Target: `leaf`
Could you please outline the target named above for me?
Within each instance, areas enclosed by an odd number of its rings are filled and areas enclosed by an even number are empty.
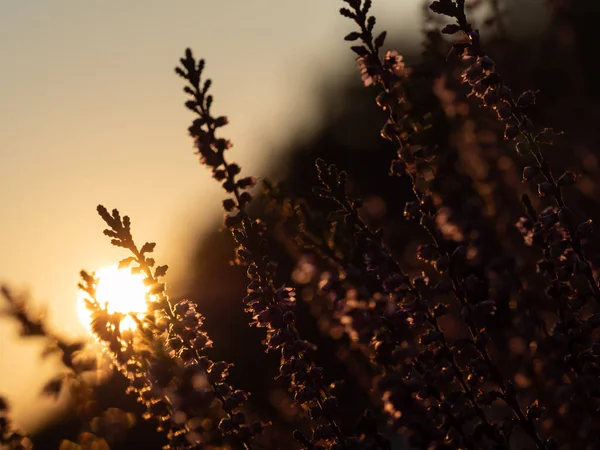
[[[382,33],[378,35],[374,42],[376,50],[382,47],[385,41],[386,35],[387,35],[386,31],[383,31]]]
[[[360,56],[367,56],[369,53],[367,49],[363,46],[352,46],[351,49],[353,51]]]
[[[112,210],[112,215],[114,222],[116,226],[113,226],[113,228],[118,228],[121,223],[121,219],[119,211],[116,208]]]
[[[116,238],[118,237],[118,233],[110,229],[105,229],[103,232],[103,234],[107,236],[112,238]]]
[[[155,243],[147,242],[143,245],[143,246],[140,251],[140,253],[144,254],[145,253],[152,253],[156,245]]]
[[[341,8],[340,10],[340,14],[345,17],[352,19],[356,19],[356,15],[346,8]]]
[[[129,230],[131,224],[129,216],[124,216],[122,221],[123,227],[127,230]]]
[[[458,11],[456,5],[450,0],[439,0],[432,3],[429,8],[434,12],[438,14],[446,15],[452,17],[456,16]]]
[[[128,257],[121,260],[118,265],[118,269],[123,269],[129,267],[129,266],[136,258],[132,256],[130,257]]]
[[[361,37],[361,33],[356,32],[352,32],[345,36],[344,40],[349,41],[354,41],[360,38]]]
[[[374,16],[370,16],[367,20],[367,28],[369,32],[373,32],[372,31],[376,23],[376,19]]]
[[[456,24],[447,24],[441,31],[441,33],[451,35],[456,33],[460,31],[460,26]]]
[[[526,411],[526,415],[528,419],[533,420],[540,418],[544,411],[544,407],[540,406],[538,401],[537,399],[527,407]]]
[[[167,273],[168,267],[167,265],[160,265],[162,266],[157,266],[154,273],[155,278],[162,277]]]
[[[101,217],[109,226],[113,227],[113,220],[111,216],[108,212],[107,208],[102,205],[98,205],[97,207],[97,211],[98,213]]]

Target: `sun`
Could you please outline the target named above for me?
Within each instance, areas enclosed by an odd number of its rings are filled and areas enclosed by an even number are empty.
[[[147,302],[146,298],[148,289],[143,282],[144,276],[141,274],[132,274],[129,268],[120,269],[115,265],[96,270],[95,274],[98,280],[96,291],[97,300],[102,305],[107,304],[109,314],[117,312],[127,314],[132,313],[141,315],[147,311]],[[86,294],[79,290],[77,305],[78,315],[81,322],[87,330],[91,330],[91,314],[85,304]],[[121,321],[120,330],[134,329],[136,324],[132,317],[128,315]]]

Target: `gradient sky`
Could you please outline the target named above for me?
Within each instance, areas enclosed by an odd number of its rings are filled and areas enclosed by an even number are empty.
[[[134,238],[156,241],[158,263],[168,263],[176,275],[205,225],[219,208],[220,189],[211,179],[209,173],[199,165],[186,130],[192,116],[183,106],[182,81],[172,70],[187,46],[207,60],[207,74],[214,80],[215,112],[229,115],[231,125],[225,129],[235,146],[230,155],[249,173],[260,174],[276,156],[271,149],[317,117],[314,89],[321,79],[354,70],[354,59],[342,37],[353,28],[351,22],[338,16],[341,0],[126,0],[0,0],[0,200],[3,215],[0,224],[0,281],[30,292],[38,306],[47,309],[52,325],[68,334],[82,334],[75,307],[77,275],[81,268],[94,269],[115,263],[124,253],[110,246],[95,208],[98,202],[132,216]],[[0,394],[9,394],[17,423],[31,424],[31,404],[38,411],[46,411],[52,402],[36,397],[42,382],[59,364],[39,359],[40,343],[14,344],[16,331],[12,323],[0,322]],[[420,0],[377,0],[373,10],[379,22],[396,40],[418,33]]]

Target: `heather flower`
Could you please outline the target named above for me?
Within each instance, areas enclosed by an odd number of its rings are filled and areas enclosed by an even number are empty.
[[[403,56],[395,49],[387,51],[384,57],[383,66],[386,70],[388,70],[395,75],[400,78],[406,77],[408,74],[408,70],[403,60]]]
[[[375,83],[374,79],[373,68],[369,61],[367,57],[361,56],[356,58],[357,66],[361,74],[361,76],[364,86],[368,87]]]

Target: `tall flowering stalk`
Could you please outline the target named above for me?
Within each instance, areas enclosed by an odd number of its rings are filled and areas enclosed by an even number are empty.
[[[505,139],[515,141],[518,153],[534,163],[523,168],[523,181],[533,183],[537,179],[542,181],[536,185],[539,196],[551,198],[557,207],[556,217],[552,216],[554,223],[548,218],[544,224],[546,229],[559,222],[566,232],[565,239],[554,243],[548,249],[550,256],[557,258],[570,250],[575,254],[575,271],[587,277],[594,299],[600,301],[600,288],[593,274],[591,266],[584,254],[583,241],[591,235],[592,229],[590,221],[576,222],[577,214],[565,203],[564,190],[574,185],[576,181],[576,174],[567,170],[559,177],[555,177],[544,154],[545,147],[552,145],[557,135],[552,129],[546,128],[535,134],[535,126],[529,116],[532,107],[535,103],[536,93],[530,90],[517,96],[504,83],[495,63],[484,51],[478,30],[474,30],[466,17],[464,0],[433,1],[431,8],[434,12],[456,19],[456,24],[448,24],[441,32],[451,35],[461,32],[467,37],[467,41],[453,44],[451,54],[461,56],[471,63],[462,75],[462,81],[469,86],[472,95],[482,100],[484,105],[495,111],[499,120],[505,124]]]
[[[521,407],[513,383],[505,378],[488,351],[489,335],[477,319],[478,311],[488,311],[493,314],[495,307],[493,301],[484,299],[488,294],[483,280],[477,275],[469,249],[472,245],[468,243],[454,243],[448,240],[439,227],[439,211],[428,184],[436,170],[428,164],[441,149],[423,143],[419,135],[419,126],[415,126],[410,114],[411,106],[405,95],[402,79],[407,73],[397,52],[389,51],[383,61],[379,58],[379,50],[385,42],[385,31],[375,37],[373,33],[375,18],[369,15],[371,0],[344,0],[351,8],[342,8],[340,12],[343,16],[353,19],[361,30],[350,34],[345,39],[350,41],[361,40],[363,45],[353,46],[366,86],[377,83],[384,89],[377,98],[378,105],[390,114],[382,132],[382,136],[397,143],[399,159],[393,162],[391,172],[409,177],[412,183],[413,191],[417,201],[406,204],[405,216],[420,218],[420,223],[432,238],[432,243],[421,247],[419,251],[419,258],[431,263],[438,273],[447,275],[448,284],[443,285],[461,305],[460,315],[471,336],[466,340],[474,358],[465,367],[471,381],[475,381],[473,387],[489,379],[498,386],[498,390],[484,391],[479,389],[470,399],[475,410],[479,410],[479,405],[485,405],[500,398],[512,411],[514,415],[511,422],[519,426],[532,440],[538,448],[543,449],[554,441],[543,442],[534,423],[541,411],[536,400],[526,410]],[[492,438],[496,435],[485,415],[480,414],[481,424],[479,430],[487,430]],[[444,333],[439,329],[436,340],[443,339]],[[507,446],[510,432],[503,431]],[[432,4],[434,10],[439,2]]]
[[[93,275],[83,272],[80,287],[88,296],[88,306],[92,312],[92,328],[97,337],[105,344],[112,357],[113,365],[130,380],[130,392],[135,393],[148,410],[147,418],[153,417],[159,420],[159,429],[165,431],[170,440],[170,448],[210,448],[211,442],[220,435],[230,438],[238,447],[250,450],[254,448],[253,439],[266,425],[258,421],[248,426],[241,408],[248,396],[244,391],[233,389],[227,382],[229,364],[222,361],[213,362],[203,352],[212,346],[212,342],[202,328],[204,318],[192,303],[184,299],[172,305],[165,291],[165,284],[160,280],[167,272],[167,265],[155,266],[155,260],[148,255],[154,251],[155,244],[147,242],[139,248],[135,243],[131,234],[130,221],[127,216],[121,217],[117,210],[110,212],[100,204],[97,211],[108,226],[104,233],[111,238],[111,244],[129,251],[132,255],[120,261],[119,266],[123,268],[131,266],[132,273],[142,273],[149,292],[148,309],[143,318],[133,317],[138,326],[134,332],[122,332],[119,327],[123,315],[116,313],[110,314],[96,299],[96,280]],[[211,425],[215,418],[220,420],[217,427]]]
[[[374,274],[380,283],[378,290],[365,299],[369,305],[367,310],[379,320],[365,322],[370,331],[374,362],[382,366],[383,375],[377,383],[387,411],[393,419],[395,427],[410,432],[412,445],[425,448],[437,441],[447,441],[449,436],[453,437],[453,444],[475,449],[475,441],[468,436],[469,430],[462,416],[473,407],[486,423],[485,415],[472,400],[474,395],[466,381],[441,331],[438,319],[448,313],[444,304],[430,305],[425,298],[435,292],[426,276],[411,277],[404,273],[399,264],[386,248],[380,232],[372,232],[359,215],[360,202],[349,200],[345,191],[345,174],[333,166],[328,166],[318,160],[317,165],[322,187],[317,191],[320,195],[334,201],[340,209],[333,213],[333,217],[342,217],[345,224],[352,232],[363,261],[359,268],[344,264],[344,260],[340,259],[342,272],[338,275],[364,292],[365,288],[355,284],[357,280],[367,281],[369,274]],[[465,395],[466,404],[458,402],[452,407],[441,408],[444,398],[441,392],[449,389],[459,395]],[[352,325],[366,325],[361,321],[351,316]],[[430,358],[434,349],[437,354],[436,358]],[[326,291],[334,286],[322,286]],[[362,330],[354,330],[363,335]]]
[[[288,381],[296,402],[305,408],[313,422],[312,436],[307,436],[297,429],[293,435],[303,448],[314,449],[328,448],[332,450],[356,448],[360,445],[368,445],[340,428],[337,417],[337,402],[324,378],[323,369],[313,363],[309,354],[313,345],[302,339],[295,326],[295,291],[292,287],[275,285],[276,265],[267,254],[265,234],[267,226],[259,220],[251,218],[246,209],[253,198],[249,191],[256,183],[256,177],[238,177],[241,170],[237,164],[228,162],[224,152],[233,146],[229,140],[217,136],[217,130],[229,123],[224,116],[214,117],[211,112],[213,97],[208,93],[211,83],[210,79],[203,81],[204,59],[196,61],[189,48],[175,72],[189,82],[184,91],[192,97],[185,106],[198,116],[188,129],[194,141],[202,164],[211,169],[213,178],[222,183],[223,188],[230,195],[222,202],[225,213],[225,224],[231,232],[236,242],[236,262],[246,267],[250,283],[247,288],[247,296],[243,301],[252,318],[251,326],[265,328],[267,336],[266,345],[268,351],[280,351],[281,361],[278,377]],[[382,439],[375,431],[374,435],[376,444]]]
[[[577,175],[568,170],[556,177],[545,154],[558,136],[549,128],[538,129],[530,117],[536,98],[536,92],[530,90],[517,95],[505,84],[492,58],[485,53],[478,30],[473,29],[466,16],[464,0],[433,2],[430,7],[435,12],[453,19],[457,22],[446,25],[442,32],[450,35],[461,34],[467,39],[453,44],[450,56],[459,56],[469,64],[462,74],[462,82],[470,88],[470,95],[480,99],[483,105],[495,112],[498,120],[505,125],[505,140],[516,142],[516,150],[527,163],[523,170],[523,182],[537,184],[537,195],[550,199],[553,204],[537,213],[527,195],[522,198],[527,213],[519,221],[518,226],[528,244],[534,244],[543,250],[543,258],[538,263],[538,270],[553,279],[545,293],[556,302],[557,320],[548,338],[554,347],[552,351],[564,354],[564,365],[572,384],[574,396],[584,399],[578,408],[572,408],[572,415],[583,407],[594,419],[594,423],[598,423],[598,403],[592,386],[600,382],[599,359],[593,348],[596,332],[599,326],[597,303],[600,299],[600,289],[586,253],[593,250],[585,245],[592,234],[593,228],[590,220],[581,220],[581,216],[567,204],[564,192],[576,183]],[[595,314],[584,312],[583,308],[589,299],[595,300],[595,304],[589,306]],[[584,289],[578,282],[578,278],[586,279],[589,289]]]

